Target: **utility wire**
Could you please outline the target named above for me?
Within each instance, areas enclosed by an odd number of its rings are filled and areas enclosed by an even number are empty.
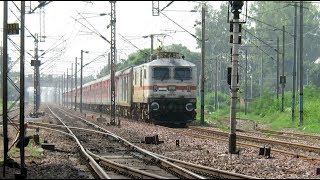
[[[260,14],[258,15],[263,14],[275,11],[286,8],[287,7],[289,7],[289,4],[286,4],[285,6],[274,9],[265,11],[264,12],[256,13],[255,14],[257,15]]]
[[[110,41],[107,40],[94,26],[84,17],[78,12],[77,12],[90,26],[94,29],[96,34],[97,34],[102,38],[108,42],[110,44],[111,44]]]
[[[45,66],[40,69],[40,71],[43,70],[54,61],[58,59],[58,58],[62,56],[62,49],[60,53],[58,52],[49,58],[47,58],[49,59],[45,62],[41,64],[47,64]]]
[[[264,22],[260,20],[254,18],[248,15],[243,15],[245,16],[259,22],[274,28],[281,31],[284,31],[283,30],[277,27]],[[293,36],[292,34],[286,31],[283,32],[285,32],[290,35]]]
[[[172,1],[169,3],[163,8],[160,10],[162,11],[173,3],[175,1]]]
[[[82,67],[84,67],[97,60],[101,58],[101,57],[105,57],[106,53],[104,53],[100,55],[95,58],[91,61],[83,65]],[[79,70],[78,71],[78,72],[82,70],[81,69]]]
[[[267,53],[254,43],[251,41],[250,42],[256,46],[258,48],[265,54],[270,57],[273,61],[276,61],[274,58]]]
[[[122,35],[120,34],[119,34],[125,41],[129,43],[140,51],[145,53],[146,54],[148,53],[146,53],[142,50],[135,45],[130,41]]]
[[[100,34],[99,34],[86,26],[82,23],[76,19],[72,17],[75,21],[79,23],[83,26],[88,29],[92,32],[100,37],[106,41],[110,44],[111,44],[111,42],[103,36]]]
[[[247,30],[249,29],[244,28],[245,31],[260,41],[271,48],[277,51],[277,52],[279,51],[267,43],[263,41],[263,40],[259,38],[249,31]]]
[[[67,42],[65,41],[67,40],[63,40],[63,41],[56,45],[55,45],[55,42],[51,47],[45,51],[40,55],[37,57],[40,57],[46,54],[55,48],[56,48],[63,43]],[[62,36],[59,40],[64,37]],[[54,45],[56,46],[52,47]]]
[[[277,30],[283,31],[282,29],[281,29],[277,27],[264,22],[260,20],[254,18],[247,15],[247,17],[257,21],[261,23],[272,27],[276,29]],[[305,35],[313,30],[319,28],[316,26],[315,28],[310,30],[310,31],[303,33],[303,35]],[[288,34],[293,37],[294,35],[287,31],[284,31],[284,32]]]
[[[200,39],[193,34],[191,33],[180,25],[164,14],[165,13],[159,12],[162,14],[171,21],[177,25],[188,33],[199,41],[202,41]]]

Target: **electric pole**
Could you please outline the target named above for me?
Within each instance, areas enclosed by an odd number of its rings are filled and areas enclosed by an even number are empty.
[[[282,107],[281,111],[284,112],[284,90],[286,81],[286,77],[284,75],[284,67],[285,51],[285,26],[283,26],[283,43],[282,58],[282,75],[280,80],[282,91]]]
[[[73,85],[74,87],[73,80],[73,63],[71,63],[71,77],[70,90],[71,88],[70,93],[70,108],[72,109],[73,95]]]
[[[299,92],[300,100],[300,119],[299,126],[303,126],[303,3],[304,2],[300,1],[300,94]]]
[[[77,108],[76,110],[77,106],[77,56],[75,59],[75,98],[74,103],[75,101],[74,109],[76,112]]]
[[[200,123],[202,127],[204,124],[204,82],[205,84],[204,70],[205,52],[205,5],[202,5],[202,35],[201,42],[202,42],[201,51],[202,58],[201,65],[201,121]]]
[[[232,154],[237,154],[238,150],[236,148],[236,109],[238,98],[237,93],[239,89],[238,82],[238,63],[239,51],[238,49],[241,42],[240,40],[241,36],[238,35],[242,32],[240,32],[240,25],[239,21],[240,17],[239,16],[242,10],[243,2],[244,1],[230,1],[231,7],[231,11],[234,15],[232,22],[231,22],[233,34],[232,39],[232,59],[231,76],[230,89],[231,93],[230,116],[230,124],[229,145],[229,153]]]
[[[33,116],[37,118],[38,116],[38,112],[40,104],[40,80],[39,75],[40,77],[39,69],[39,65],[40,67],[41,63],[38,59],[38,42],[39,42],[38,38],[38,34],[36,33],[34,37],[35,48],[35,52],[34,57],[36,59],[31,61],[31,66],[34,66],[34,111]]]
[[[25,179],[27,175],[27,171],[25,163],[25,146],[24,148],[25,140],[24,142],[25,134],[25,112],[24,114],[25,108],[25,93],[24,95],[25,89],[25,84],[24,80],[25,74],[24,69],[25,63],[24,65],[25,59],[24,53],[25,49],[25,35],[24,31],[25,23],[25,1],[21,1],[21,24],[20,45],[20,94],[20,115],[19,120],[20,118],[20,124],[19,129],[20,129],[19,133],[20,143],[21,141],[20,150],[20,159],[21,163],[20,164],[20,174],[23,179]]]
[[[150,36],[151,40],[151,44],[150,55],[150,63],[153,59],[153,46],[154,36],[152,33]]]
[[[296,38],[297,28],[296,26],[297,22],[297,4],[295,1],[294,6],[295,10],[293,11],[295,11],[294,16],[294,59],[292,71],[293,71],[292,74],[293,78],[292,80],[293,84],[292,89],[292,122],[294,121],[295,117],[295,95],[296,91],[295,93],[296,87],[296,59],[297,61],[296,52],[296,40],[297,42]]]
[[[67,69],[66,84],[66,93],[65,91],[66,97],[66,105],[68,109],[69,105],[68,106],[69,102],[69,92],[67,91],[69,91],[68,87],[69,89],[68,85],[69,77],[68,71],[68,67]]]
[[[110,124],[112,125],[116,125],[115,119],[116,113],[115,93],[115,67],[116,49],[116,31],[115,27],[116,21],[116,14],[115,5],[116,1],[110,1],[111,5],[111,18],[110,22],[111,26],[111,45],[110,49],[111,49],[110,55],[111,73],[111,115]]]
[[[277,83],[276,92],[277,96],[277,100],[279,100],[279,77],[280,79],[279,72],[279,37],[277,37],[277,71],[276,75],[277,73],[276,77],[277,75],[276,79]]]
[[[263,95],[263,74],[264,76],[263,71],[263,53],[261,50],[261,60],[260,58],[261,62],[261,72],[260,83],[261,81],[260,86],[260,99]]]
[[[9,141],[8,134],[8,113],[7,109],[8,103],[8,96],[7,98],[8,91],[7,87],[8,65],[8,53],[7,55],[8,49],[7,43],[8,33],[8,22],[7,24],[8,16],[8,1],[4,1],[4,6],[3,4],[4,9],[3,14],[3,53],[2,62],[3,60],[2,67],[2,72],[3,78],[2,76],[3,89],[2,93],[3,101],[3,106],[2,104],[3,112],[2,110],[3,116],[2,114],[3,122],[3,135],[4,139],[3,141],[4,151],[3,155],[4,160],[3,169],[3,177],[5,177],[5,172],[7,164],[8,156],[8,145]]]
[[[247,48],[245,51],[245,101],[244,99],[245,105],[245,110],[244,108],[245,112],[245,116],[247,113],[247,87],[248,89],[247,84]]]
[[[154,50],[153,46],[154,42],[154,37],[157,36],[162,36],[160,35],[165,36],[167,35],[165,34],[152,34],[144,36],[141,37],[146,38],[150,37],[151,41],[150,56],[150,63],[153,59],[153,48]]]
[[[215,111],[219,110],[218,109],[217,103],[218,101],[218,89],[217,91],[218,83],[218,57],[214,58],[217,60],[215,62],[216,70],[215,85]]]
[[[65,73],[64,71],[63,78],[63,106],[67,105],[65,104],[66,102],[65,97],[66,99],[65,94],[66,90],[64,89],[66,89],[66,85],[65,81],[66,77],[65,79]]]

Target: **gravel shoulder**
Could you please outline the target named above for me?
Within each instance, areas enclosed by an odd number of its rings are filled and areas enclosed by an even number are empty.
[[[142,148],[165,156],[219,169],[256,177],[270,179],[319,179],[320,176],[316,174],[316,169],[320,166],[320,162],[290,157],[275,153],[273,154],[271,149],[271,158],[268,159],[258,155],[260,149],[240,147],[240,155],[228,155],[228,144],[221,142],[213,141],[190,137],[176,132],[171,128],[128,120],[121,119],[121,127],[113,126],[109,126],[105,123],[102,125],[107,129],[135,144]],[[33,148],[27,149],[33,144],[32,141],[26,150],[26,155],[27,179],[95,179],[90,173],[86,165],[78,160],[79,158],[78,150],[73,141],[63,135],[57,134],[47,130],[39,130],[40,141],[46,141],[55,145],[56,151],[44,150],[38,146],[33,145]],[[20,172],[20,168],[6,168],[6,176],[3,178],[3,168],[1,165],[0,172],[0,179],[14,179],[14,174]],[[147,136],[153,136],[158,135],[159,139],[162,143],[157,145],[140,143]],[[20,163],[19,153],[18,149],[11,157]],[[42,121],[49,123],[51,118],[46,115]],[[28,134],[34,134],[35,130],[29,129]],[[179,146],[176,145],[176,140],[179,140]],[[3,138],[0,138],[1,148]]]

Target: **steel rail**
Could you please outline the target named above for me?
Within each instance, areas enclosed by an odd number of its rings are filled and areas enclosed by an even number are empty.
[[[141,148],[135,145],[124,139],[109,131],[96,125],[93,123],[89,122],[89,123],[95,127],[103,131],[103,132],[107,132],[107,133],[120,141],[121,141],[126,145],[132,149],[133,149],[141,153],[145,154],[158,161],[162,166],[167,168],[186,178],[188,178],[205,179],[205,178],[193,172],[178,166],[164,159],[162,159],[157,156],[156,156],[151,152]],[[87,120],[81,117],[79,117],[70,113],[66,111],[62,110],[63,111],[74,117],[79,118],[87,122]]]
[[[293,143],[282,141],[276,140],[272,140],[263,138],[249,137],[251,136],[241,135],[237,135],[238,138],[248,140],[262,142],[273,143],[271,144],[286,145],[292,147],[300,148],[303,149],[318,153],[320,152],[320,147],[313,146],[309,146],[300,144]],[[214,133],[219,134],[225,136],[229,135],[226,133],[213,130],[210,130],[198,127],[189,127],[190,129],[207,132],[210,133]]]
[[[102,179],[111,179],[109,175],[107,175],[100,165],[86,152],[84,148],[76,137],[69,128],[67,128],[72,135],[72,136],[77,143],[81,150],[81,151],[85,157],[86,157],[89,164],[93,169],[98,176]],[[63,124],[67,127],[63,122],[61,118],[54,113],[49,106],[47,106],[51,113]]]
[[[178,132],[194,137],[202,139],[207,139],[211,140],[224,142],[228,143],[228,140],[226,139],[217,138],[210,136],[203,135],[197,134],[192,133],[181,130],[172,129],[177,132]],[[296,153],[294,153],[282,150],[276,149],[272,149],[273,152],[289,155],[293,155],[291,156],[295,157],[303,158],[307,159],[320,161],[320,158],[308,156]],[[248,147],[260,148],[261,147],[257,145],[249,144],[245,143],[237,142],[237,145]]]
[[[261,179],[259,178],[245,175],[231,172],[220,170],[209,167],[191,163],[175,159],[161,155],[157,154],[155,154],[155,155],[167,160],[178,165],[196,172],[200,172],[201,174],[205,174],[216,178],[219,179]]]

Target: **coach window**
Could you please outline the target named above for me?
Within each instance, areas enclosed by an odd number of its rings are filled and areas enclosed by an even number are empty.
[[[144,79],[146,79],[146,69],[144,69]]]
[[[184,80],[190,80],[191,78],[191,68],[179,67],[180,68],[175,68],[174,77],[174,79],[183,81]]]
[[[169,79],[169,68],[167,67],[155,67],[153,70],[153,78],[157,80],[162,80],[160,81],[164,80]]]
[[[142,85],[142,68],[140,71],[140,88]]]
[[[137,72],[136,70],[134,76],[134,80],[135,86],[137,84],[136,79],[137,81]]]

